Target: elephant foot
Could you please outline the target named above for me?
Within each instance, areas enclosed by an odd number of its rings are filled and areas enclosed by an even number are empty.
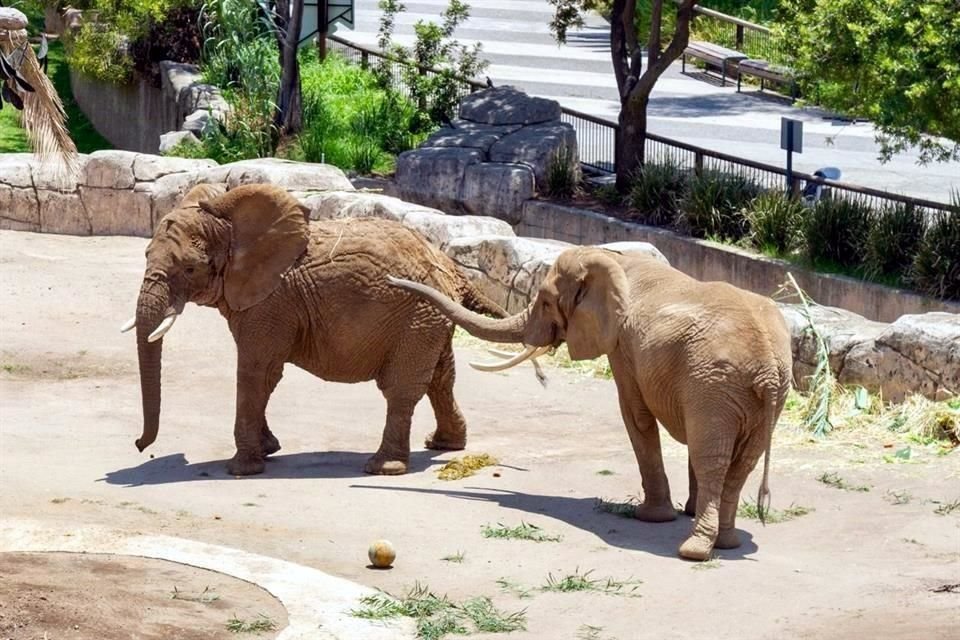
[[[688,516],[695,517],[696,515],[696,504],[697,500],[696,495],[691,495],[685,504],[684,510],[684,514]]]
[[[278,439],[271,433],[261,438],[261,448],[265,457],[281,450],[281,446]]]
[[[236,476],[243,476],[259,474],[265,470],[265,464],[262,456],[244,455],[237,453],[232,459],[227,462],[227,469],[230,474]]]
[[[371,457],[367,462],[364,468],[365,473],[380,475],[401,475],[407,473],[407,461],[395,459],[377,454]]]
[[[465,448],[466,442],[466,434],[441,434],[438,429],[428,436],[425,440],[425,448],[433,450],[461,450]]]
[[[679,555],[686,559],[698,561],[705,561],[710,559],[714,544],[708,539],[702,536],[692,535],[679,547]]]
[[[718,549],[732,549],[737,548],[742,544],[738,533],[732,527],[727,529],[720,529],[716,542],[714,543],[714,547]]]
[[[677,510],[669,503],[661,505],[649,505],[645,503],[635,507],[634,512],[634,518],[646,522],[667,522],[676,520],[677,516]]]

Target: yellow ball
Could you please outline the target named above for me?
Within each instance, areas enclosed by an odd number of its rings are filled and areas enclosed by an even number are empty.
[[[376,541],[371,544],[368,550],[368,556],[371,564],[377,568],[389,568],[392,564],[396,557],[396,553],[393,546],[389,541],[381,539]]]

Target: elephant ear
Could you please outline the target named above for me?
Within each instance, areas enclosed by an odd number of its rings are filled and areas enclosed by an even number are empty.
[[[626,277],[620,265],[609,256],[595,250],[571,250],[566,258],[557,262],[558,271],[563,275],[558,305],[566,321],[565,338],[571,358],[575,360],[592,359],[612,352],[617,346],[621,321],[628,289]]]
[[[231,248],[224,275],[224,296],[230,308],[236,311],[242,311],[263,301],[280,285],[283,275],[306,249],[309,235],[308,215],[309,211],[283,189],[273,185],[251,184],[238,187],[215,199],[199,202],[200,209],[231,222]]]

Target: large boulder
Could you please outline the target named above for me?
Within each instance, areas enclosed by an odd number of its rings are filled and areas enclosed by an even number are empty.
[[[882,394],[885,400],[899,402],[912,393],[919,393],[929,398],[940,399],[960,391],[960,315],[939,312],[904,316],[891,324],[872,322],[854,313],[840,309],[816,306],[811,308],[811,316],[826,345],[831,369],[839,382],[846,385],[858,385]],[[792,333],[795,383],[804,390],[817,364],[818,346],[799,305],[781,305],[781,310]]]
[[[132,189],[136,181],[133,169],[134,162],[140,154],[131,151],[111,150],[101,150],[90,154],[84,170],[84,176],[82,182],[86,187],[112,189]]]
[[[399,196],[405,200],[409,200],[450,213],[465,213],[462,203],[462,186],[467,167],[482,162],[484,153],[476,149],[452,147],[454,148],[420,148],[402,153],[398,156],[395,179]]]
[[[431,147],[461,147],[477,149],[485,153],[485,158],[493,144],[499,141],[502,137],[519,129],[520,125],[495,126],[472,122],[468,120],[454,120],[449,127],[441,127],[418,146],[422,148]]]
[[[559,120],[561,116],[561,108],[558,102],[543,98],[533,97],[511,86],[501,86],[471,93],[462,100],[459,111],[459,118],[489,125],[527,125]]]
[[[508,222],[512,225],[519,223],[522,217],[523,203],[535,195],[535,177],[532,169],[522,164],[483,163],[468,166],[465,171],[462,198],[464,207],[470,214],[494,216]]]
[[[353,191],[354,188],[341,169],[331,165],[304,163],[274,158],[261,158],[236,162],[200,171],[200,182],[223,183],[230,189],[243,184],[269,183],[283,187],[289,191],[308,192],[339,191]]]
[[[495,218],[476,216],[447,216],[443,212],[379,194],[360,192],[330,192],[302,197],[302,201],[311,211],[310,216],[311,220],[363,217],[376,217],[397,221],[420,232],[435,245],[443,249],[454,239],[480,235],[497,235],[514,236],[511,225]]]
[[[571,162],[578,163],[576,131],[569,123],[557,121],[525,127],[500,139],[490,150],[490,162],[521,163],[531,167],[536,177],[537,188],[542,191],[546,186],[549,166],[558,153],[566,149],[571,155]]]

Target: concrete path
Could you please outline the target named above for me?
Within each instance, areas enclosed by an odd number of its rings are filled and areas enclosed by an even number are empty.
[[[809,173],[823,166],[837,166],[843,171],[842,181],[947,202],[952,188],[960,190],[960,163],[916,165],[916,153],[901,154],[886,164],[880,164],[872,126],[865,123],[853,125],[837,121],[818,109],[796,109],[776,98],[760,97],[755,90],[737,94],[732,84],[720,88],[718,79],[681,74],[679,61],[660,79],[651,99],[649,127],[651,132],[699,146],[783,167],[785,154],[779,148],[780,119],[784,116],[804,120],[805,152],[795,158],[795,168]],[[607,23],[597,16],[588,16],[585,28],[571,33],[566,46],[557,46],[547,28],[554,11],[545,0],[494,0],[471,2],[471,17],[455,34],[463,42],[481,41],[490,64],[488,74],[497,84],[512,84],[534,94],[554,98],[565,106],[615,121],[620,108],[610,61]],[[410,0],[404,3],[408,10],[397,18],[397,41],[406,45],[413,41],[413,24],[419,20],[437,20],[448,0]],[[356,0],[356,30],[339,29],[338,36],[375,48],[379,16],[378,0]]]
[[[885,464],[894,443],[841,433],[821,444],[810,444],[782,425],[775,437],[770,481],[774,509],[800,505],[814,510],[799,519],[766,526],[741,518],[742,548],[722,552],[706,568],[677,559],[677,547],[690,530],[690,518],[654,525],[595,511],[597,497],[621,501],[640,492],[640,478],[619,413],[614,384],[548,367],[551,383],[543,390],[526,364],[503,374],[484,374],[466,366],[467,360],[492,358],[465,344],[458,346],[456,395],[469,423],[468,452],[493,454],[501,464],[459,481],[439,481],[436,470],[456,453],[423,450],[422,439],[434,427],[429,402],[420,402],[413,421],[411,473],[398,477],[364,476],[363,463],[379,443],[386,405],[373,384],[327,384],[289,365],[268,407],[269,423],[283,445],[262,475],[237,480],[225,473],[225,461],[234,453],[235,348],[225,322],[215,311],[190,305],[164,341],[162,415],[158,440],[142,454],[133,446],[142,426],[135,338],[117,330],[132,312],[143,271],[146,240],[120,237],[84,238],[5,231],[0,232],[0,529],[27,519],[42,531],[79,532],[105,529],[133,536],[176,538],[281,560],[360,585],[402,595],[417,583],[457,600],[488,595],[502,611],[526,610],[527,632],[510,634],[510,640],[585,637],[592,625],[603,640],[738,638],[851,638],[944,640],[955,637],[959,595],[931,591],[960,576],[960,510],[938,516],[937,506],[959,499],[960,454],[943,456],[914,443],[910,463]],[[633,598],[590,591],[563,593],[542,590],[550,579],[589,571],[591,580],[638,581]],[[676,503],[687,499],[686,450],[663,434],[665,465]],[[518,527],[524,521],[562,539],[544,543],[483,537],[484,526]],[[398,558],[390,571],[368,570],[367,546],[378,537],[394,542]],[[837,472],[851,485],[869,485],[869,492],[844,492],[816,481],[822,473]],[[348,586],[335,604],[341,612],[358,587]],[[892,504],[888,491],[910,496],[907,504]],[[756,494],[760,473],[747,481],[747,496]],[[280,578],[271,571],[256,569],[257,577]],[[462,563],[444,560],[462,551]]]

